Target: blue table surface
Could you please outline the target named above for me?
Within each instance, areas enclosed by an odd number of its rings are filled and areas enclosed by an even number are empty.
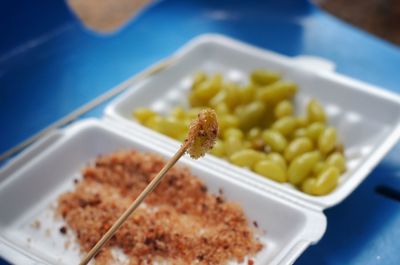
[[[218,1],[174,0],[158,1],[118,31],[111,34],[97,34],[82,26],[63,1],[48,0],[36,1],[21,0],[17,1],[3,0],[0,4],[0,108],[0,152],[4,151],[80,106],[128,78],[147,66],[170,54],[190,39],[202,33],[219,33],[290,56],[302,54],[321,56],[335,62],[338,72],[398,93],[400,89],[400,49],[338,20],[304,0],[262,1],[246,1],[228,0]],[[399,200],[400,182],[400,146],[397,145],[358,188],[342,203],[325,211],[328,219],[328,228],[322,240],[316,245],[308,248],[295,264],[400,264],[400,204]],[[101,117],[104,104],[82,117]],[[383,187],[392,189],[393,196],[378,191]],[[0,264],[7,264],[4,260]]]

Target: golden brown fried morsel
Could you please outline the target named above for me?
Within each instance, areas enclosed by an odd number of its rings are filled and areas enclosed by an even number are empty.
[[[218,135],[218,125],[217,116],[214,110],[210,109],[205,109],[200,111],[196,120],[192,121],[189,127],[189,132],[184,144],[188,146],[188,153],[192,158],[196,159],[205,155],[205,153],[211,149],[214,145]]]

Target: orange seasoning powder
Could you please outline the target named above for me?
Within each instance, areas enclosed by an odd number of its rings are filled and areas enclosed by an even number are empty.
[[[222,197],[209,194],[205,185],[186,168],[174,166],[167,174],[160,184],[147,198],[144,202],[121,227],[96,257],[96,264],[114,264],[115,261],[110,248],[120,248],[129,259],[130,265],[143,264],[151,264],[156,261],[165,261],[170,264],[225,264],[234,260],[242,262],[246,256],[253,256],[264,247],[256,238],[242,210],[236,203],[225,201]],[[153,154],[145,154],[134,151],[120,151],[110,155],[98,157],[94,164],[83,169],[83,180],[76,183],[76,190],[60,195],[57,212],[63,217],[70,229],[74,231],[82,252],[88,252],[94,245],[161,169],[165,162],[162,158]]]

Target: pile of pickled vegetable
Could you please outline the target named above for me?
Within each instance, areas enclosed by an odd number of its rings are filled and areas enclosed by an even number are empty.
[[[323,107],[316,99],[312,99],[307,103],[305,115],[296,117],[293,101],[298,89],[297,85],[290,81],[283,80],[279,74],[262,69],[257,69],[250,74],[249,81],[246,85],[242,85],[224,80],[221,74],[208,75],[202,72],[197,73],[194,77],[191,89],[188,95],[189,110],[177,105],[166,117],[147,108],[139,108],[133,111],[133,116],[145,126],[181,141],[186,137],[188,125],[202,108],[214,108],[217,114],[220,128],[218,140],[210,153],[227,160],[238,166],[247,168],[263,176],[278,182],[289,182],[299,189],[311,195],[325,195],[331,192],[337,186],[340,175],[346,170],[346,163],[343,151],[343,146],[338,139],[337,130],[328,124],[328,119]]]

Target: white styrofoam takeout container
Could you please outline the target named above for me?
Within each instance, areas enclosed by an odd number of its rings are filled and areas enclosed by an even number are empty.
[[[299,83],[300,90],[296,103],[298,110],[304,109],[305,102],[312,96],[318,98],[326,106],[331,123],[336,126],[345,145],[349,171],[341,178],[339,187],[330,195],[319,197],[308,196],[286,185],[278,184],[249,171],[232,165],[222,160],[209,155],[197,162],[184,158],[179,163],[190,167],[207,185],[211,193],[223,188],[226,197],[241,204],[250,221],[256,220],[260,226],[259,236],[267,247],[255,257],[255,264],[291,264],[309,245],[317,242],[325,232],[326,220],[323,209],[339,202],[352,192],[397,141],[399,137],[400,100],[398,96],[331,72],[333,64],[316,58],[302,57],[290,58],[250,46],[218,35],[205,35],[193,40],[174,55],[177,61],[173,66],[153,77],[133,87],[110,104],[105,111],[105,117],[100,120],[85,120],[71,125],[37,142],[0,170],[0,255],[16,264],[75,264],[80,260],[77,246],[65,250],[64,245],[66,239],[57,232],[63,221],[54,219],[52,210],[57,197],[64,191],[72,188],[72,180],[79,176],[80,169],[98,155],[124,148],[155,152],[169,158],[177,149],[180,143],[133,122],[131,118],[132,110],[140,106],[147,106],[164,113],[178,104],[184,104],[193,72],[201,69],[210,72],[220,71],[232,81],[244,82],[251,69],[262,67],[273,69],[282,73],[284,77]],[[41,229],[34,229],[31,225],[36,219],[41,221]]]
[[[226,79],[241,83],[246,83],[249,73],[256,68],[267,68],[281,73],[284,79],[292,80],[299,85],[299,91],[295,98],[296,113],[303,113],[307,102],[311,98],[316,98],[324,105],[330,123],[338,129],[339,137],[345,147],[345,155],[347,159],[347,171],[340,179],[338,187],[331,193],[325,196],[312,196],[299,191],[288,184],[281,184],[260,176],[246,169],[240,168],[214,156],[209,155],[205,159],[209,164],[227,173],[241,175],[243,180],[261,186],[271,192],[278,191],[297,201],[301,201],[321,210],[334,205],[346,198],[370,172],[397,141],[400,136],[400,96],[333,72],[334,65],[328,61],[313,57],[303,56],[292,58],[281,55],[254,47],[220,35],[208,34],[194,39],[178,51],[175,55],[177,63],[154,77],[133,87],[113,101],[106,109],[105,113],[107,117],[125,124],[137,131],[141,131],[148,137],[175,148],[179,145],[177,141],[145,127],[135,121],[132,117],[132,111],[138,107],[149,107],[160,113],[167,113],[174,107],[178,105],[187,106],[187,95],[190,89],[193,74],[200,70],[210,73],[221,72]]]
[[[140,151],[157,153],[167,158],[173,155],[174,151],[161,148],[150,141],[144,141],[141,134],[129,132],[109,122],[92,119],[78,122],[42,141],[31,148],[15,161],[17,166],[9,166],[3,172],[0,187],[0,207],[2,214],[0,218],[0,255],[4,257],[15,264],[76,264],[80,261],[77,249],[65,249],[64,244],[66,240],[58,231],[62,224],[60,220],[54,220],[51,210],[61,192],[71,189],[74,178],[79,178],[79,170],[100,154],[104,154],[123,149],[131,148]],[[259,188],[243,182],[236,178],[209,168],[203,160],[196,161],[184,156],[178,164],[190,167],[193,173],[202,179],[212,193],[217,194],[221,188],[225,197],[229,200],[237,202],[242,206],[251,225],[253,221],[257,221],[259,229],[254,233],[266,247],[254,257],[255,264],[288,264],[293,262],[304,250],[308,245],[319,240],[326,228],[326,218],[320,211],[303,207],[292,201],[270,194]],[[38,219],[41,224],[40,230],[31,226]],[[52,231],[50,236],[47,230]]]

